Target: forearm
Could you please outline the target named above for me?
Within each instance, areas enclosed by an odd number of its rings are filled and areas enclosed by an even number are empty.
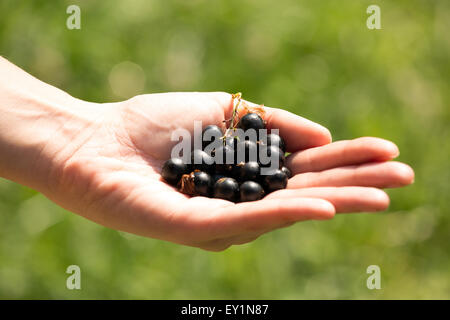
[[[64,92],[37,79],[0,57],[0,176],[39,190],[45,189],[50,175],[55,165],[63,160],[64,152],[61,152],[74,137],[74,134],[83,124],[80,108],[88,108],[88,103],[76,99]]]

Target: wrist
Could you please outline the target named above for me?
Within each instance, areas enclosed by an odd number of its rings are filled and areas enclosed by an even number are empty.
[[[0,111],[1,115],[0,124],[0,176],[28,186],[42,192],[46,193],[54,180],[54,172],[58,171],[68,157],[75,152],[77,145],[88,131],[84,129],[94,126],[98,117],[99,105],[94,103],[90,103],[76,99],[51,86],[41,83],[46,89],[34,91],[27,87],[23,87],[18,84],[13,87],[6,87],[2,84],[0,91]]]

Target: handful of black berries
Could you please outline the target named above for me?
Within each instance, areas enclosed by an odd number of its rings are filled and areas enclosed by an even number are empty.
[[[283,138],[272,130],[268,135],[264,119],[264,109],[260,107],[251,107],[243,103],[240,93],[233,96],[236,101],[229,127],[224,133],[216,124],[205,127],[201,135],[202,147],[191,151],[189,156],[184,155],[185,162],[179,158],[172,158],[166,161],[162,169],[162,176],[167,183],[178,187],[181,192],[194,196],[201,196],[225,199],[234,202],[254,201],[261,199],[267,194],[277,190],[286,188],[287,182],[291,175],[291,171],[284,166],[286,147]],[[239,120],[238,115],[239,106],[244,108],[244,114]]]

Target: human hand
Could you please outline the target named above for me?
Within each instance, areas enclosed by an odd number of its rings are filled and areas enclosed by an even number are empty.
[[[138,96],[123,102],[97,106],[96,117],[91,117],[74,135],[83,135],[83,139],[74,139],[58,153],[57,159],[65,159],[54,165],[48,185],[52,187],[45,194],[58,204],[89,219],[108,227],[150,237],[215,251],[222,250],[233,244],[246,243],[271,230],[289,225],[297,221],[331,219],[336,212],[377,211],[386,209],[390,200],[385,193],[377,188],[402,186],[412,182],[413,172],[407,165],[396,162],[383,162],[398,156],[398,148],[392,143],[378,138],[362,138],[350,141],[330,143],[331,139],[329,131],[319,125],[283,110],[266,108],[267,128],[278,128],[292,154],[286,160],[295,175],[289,180],[288,189],[273,192],[260,201],[235,204],[224,200],[201,197],[190,197],[181,193],[164,182],[160,175],[162,165],[170,156],[171,147],[177,142],[171,141],[171,132],[178,128],[184,128],[192,132],[194,120],[201,120],[204,126],[211,124],[223,125],[223,120],[230,118],[232,109],[232,96],[225,93],[169,93]]]
[[[204,126],[211,124],[223,125],[223,120],[231,118],[232,96],[225,93],[178,93],[142,95],[123,102],[106,104],[89,103],[72,97],[60,90],[41,82],[0,57],[0,176],[34,188],[65,208],[108,227],[137,234],[216,251],[224,249],[233,244],[246,243],[271,230],[309,219],[331,219],[336,212],[374,211],[385,209],[390,201],[387,195],[378,188],[403,186],[412,182],[414,174],[408,166],[394,162],[384,162],[398,156],[398,147],[387,141],[374,138],[362,138],[350,141],[330,143],[331,137],[328,130],[319,125],[283,110],[266,108],[267,128],[277,128],[286,141],[288,150],[291,154],[286,160],[295,175],[288,183],[288,189],[276,191],[259,201],[235,204],[224,200],[199,197],[188,197],[162,181],[160,174],[162,165],[169,157],[174,142],[170,140],[173,129],[184,128],[193,131],[194,120],[201,120]]]

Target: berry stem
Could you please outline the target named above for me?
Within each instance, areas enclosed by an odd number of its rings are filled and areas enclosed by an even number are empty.
[[[242,99],[242,93],[239,92],[235,94],[232,94],[233,104],[232,116],[231,119],[224,121],[230,121],[230,126],[227,128],[225,133],[222,139],[225,143],[225,139],[229,134],[231,130],[234,130],[237,123],[237,121],[235,122],[236,119],[238,115],[238,109],[241,103]]]

